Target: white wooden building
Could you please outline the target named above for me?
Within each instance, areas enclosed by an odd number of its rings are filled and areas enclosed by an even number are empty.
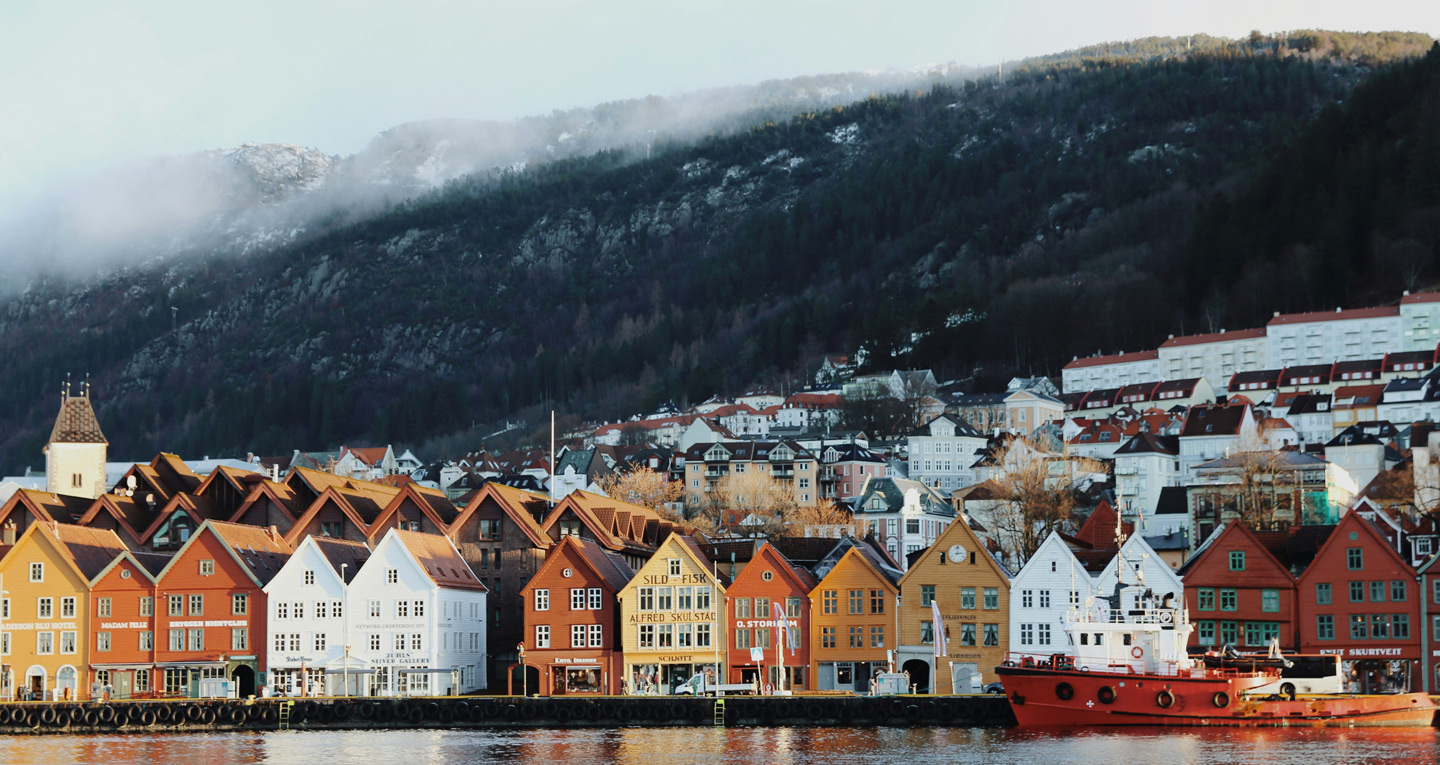
[[[328,538],[306,537],[283,567],[265,587],[268,612],[268,641],[267,650],[268,685],[274,695],[297,696],[368,695],[371,691],[368,668],[347,651],[349,634],[346,625],[349,603],[347,583],[354,579],[371,553],[363,543]]]
[[[1144,587],[1153,593],[1158,603],[1170,598],[1173,603],[1183,605],[1183,582],[1170,565],[1155,552],[1140,534],[1134,534],[1127,539],[1121,547],[1121,553],[1113,558],[1095,579],[1095,592],[1097,597],[1108,597],[1116,591],[1117,571],[1123,580],[1123,587],[1128,587],[1137,583],[1137,579],[1143,579]],[[1131,603],[1121,603],[1122,607],[1128,609],[1140,607]],[[1126,568],[1121,572],[1119,567],[1123,561]],[[1144,590],[1136,590],[1139,595]]]
[[[424,696],[471,692],[487,688],[486,590],[447,537],[392,529],[380,540],[359,573],[350,583],[347,615],[351,659],[367,669],[367,691],[381,696]]]
[[[1091,575],[1075,556],[1058,532],[1052,533],[1042,543],[1019,573],[1012,580],[1010,603],[1009,651],[1019,653],[1043,655],[1070,651],[1063,626],[1065,613],[1069,608],[1082,606],[1092,594],[1094,585]]]

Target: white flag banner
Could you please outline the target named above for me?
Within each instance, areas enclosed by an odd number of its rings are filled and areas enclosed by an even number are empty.
[[[787,616],[784,604],[777,599],[773,604],[774,620],[779,624],[777,649],[783,654],[787,644],[790,648],[791,657],[795,655],[795,645],[798,641],[792,630],[798,629],[798,623],[790,621]]]
[[[946,633],[941,613],[938,604],[938,600],[932,599],[932,631],[935,654],[937,658],[948,655],[948,649]]]

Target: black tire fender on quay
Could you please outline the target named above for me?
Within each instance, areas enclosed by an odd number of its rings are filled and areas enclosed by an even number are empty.
[[[910,723],[916,723],[921,717],[922,713],[920,707],[915,704],[910,704],[905,707],[903,713],[904,720]]]
[[[417,724],[421,722],[425,719],[425,714],[423,708],[412,706],[409,710],[407,718],[411,724]]]
[[[376,710],[376,705],[372,702],[366,701],[361,703],[360,703],[357,710],[361,719],[372,719]]]
[[[155,712],[149,709],[142,709],[137,718],[138,724],[143,727],[150,727],[155,725],[157,721]]]
[[[564,724],[569,723],[573,717],[573,712],[569,705],[557,705],[553,718],[557,723]]]
[[[1169,689],[1158,691],[1156,698],[1156,703],[1160,708],[1169,709],[1175,704],[1175,696]]]
[[[59,720],[59,712],[52,706],[46,706],[41,709],[39,715],[39,719],[42,724],[53,725]]]
[[[1067,682],[1062,681],[1056,685],[1055,690],[1056,697],[1061,700],[1070,700],[1074,695],[1074,691],[1073,686]]]
[[[335,720],[348,720],[352,712],[352,708],[348,702],[341,701],[332,706]]]
[[[378,705],[375,709],[373,715],[373,720],[378,723],[388,723],[395,717],[396,711],[392,706],[386,705]]]

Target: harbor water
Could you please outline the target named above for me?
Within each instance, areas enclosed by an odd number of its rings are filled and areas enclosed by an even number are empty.
[[[166,763],[401,763],[408,765],[458,765],[475,762],[540,763],[552,765],[611,762],[656,765],[782,762],[840,765],[851,763],[1105,763],[1109,765],[1188,763],[1266,763],[1270,765],[1320,765],[1324,763],[1433,763],[1440,759],[1440,731],[1433,729],[1087,729],[1067,731],[988,728],[690,728],[511,729],[252,732],[175,734],[9,736],[0,742],[0,763],[104,763],[108,765],[159,765]]]

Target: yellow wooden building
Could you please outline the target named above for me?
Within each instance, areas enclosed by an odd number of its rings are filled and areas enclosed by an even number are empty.
[[[0,696],[11,699],[58,700],[83,700],[91,698],[89,662],[90,631],[89,594],[91,580],[126,548],[115,532],[55,523],[33,523],[0,560],[0,591],[4,591],[0,617]]]
[[[625,667],[625,693],[666,696],[698,674],[705,674],[707,684],[718,682],[717,666],[723,659],[727,636],[723,619],[725,583],[715,578],[712,565],[693,538],[672,533],[616,597],[620,602],[620,618]]]
[[[979,692],[984,685],[997,679],[993,668],[1002,662],[1009,644],[1010,574],[989,552],[963,513],[911,566],[900,582],[901,591],[899,669],[910,673],[911,683],[921,691],[942,694]],[[947,654],[935,657],[935,630],[932,601],[937,602],[947,636]]]
[[[816,679],[816,690],[869,692],[871,677],[888,668],[889,654],[897,644],[897,583],[902,573],[866,542],[852,539],[839,545],[833,555],[842,550],[837,562],[822,561],[815,567],[821,582],[810,592],[811,610],[811,674]]]

